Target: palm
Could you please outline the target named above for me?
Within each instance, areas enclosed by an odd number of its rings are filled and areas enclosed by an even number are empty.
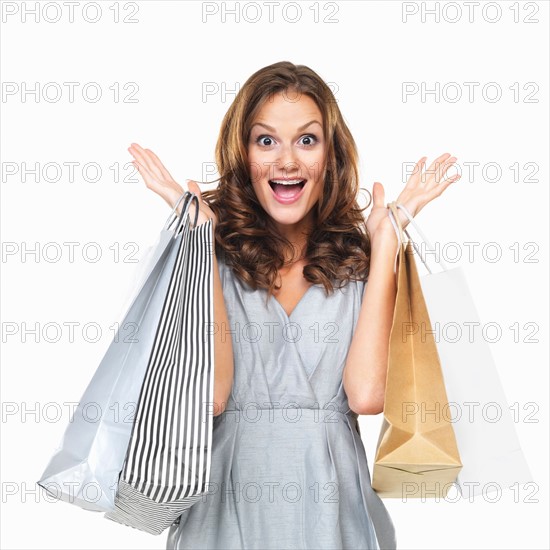
[[[144,149],[134,142],[128,150],[134,157],[133,165],[137,168],[140,174],[143,178],[147,187],[159,195],[173,208],[179,198],[185,191],[174,179],[154,152],[149,149]],[[217,220],[214,213],[201,198],[201,192],[197,182],[188,179],[188,190],[197,196],[199,204],[199,212],[196,225],[200,225],[212,218],[215,227]],[[194,220],[195,212],[195,201],[192,201],[189,208],[189,214],[192,220]],[[181,211],[182,201],[178,207],[178,213]]]
[[[447,170],[458,160],[446,153],[436,159],[424,173],[423,170],[427,156],[420,159],[416,165],[404,188],[396,199],[397,203],[401,204],[414,216],[427,204],[440,195],[453,182],[460,178],[459,174],[444,179]],[[373,188],[373,206],[366,222],[368,232],[371,239],[378,233],[394,230],[388,214],[388,209],[385,203],[385,196],[384,189],[381,183],[375,182]],[[402,227],[406,227],[409,221],[404,213],[398,208],[398,213]]]
[[[387,219],[389,222],[388,211],[387,206],[373,205],[369,215],[366,223],[368,232],[371,237],[372,238],[380,226],[385,224],[384,220]],[[378,184],[380,187],[381,185],[379,182]]]

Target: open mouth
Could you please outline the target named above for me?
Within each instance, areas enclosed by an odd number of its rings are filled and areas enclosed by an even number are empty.
[[[307,181],[306,179],[284,180],[280,180],[274,179],[269,181],[269,183],[276,196],[285,199],[291,199],[297,196],[301,191],[305,185]]]

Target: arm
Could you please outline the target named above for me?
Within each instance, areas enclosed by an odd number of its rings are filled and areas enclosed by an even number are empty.
[[[397,250],[398,239],[385,206],[385,193],[381,183],[375,182],[373,188],[373,206],[367,221],[367,230],[371,238],[371,262],[369,275],[355,332],[346,361],[343,377],[343,383],[351,410],[359,414],[377,414],[383,412],[389,347],[389,339],[392,325],[396,294],[396,275],[392,272]],[[414,216],[427,204],[442,194],[449,185],[460,178],[459,174],[445,178],[447,171],[458,159],[447,152],[436,159],[424,173],[426,157],[420,159],[415,166],[404,188],[395,201],[403,206]],[[408,223],[408,218],[399,210],[397,214],[403,229]]]
[[[214,394],[214,417],[224,412],[233,383],[234,369],[232,341],[231,334],[228,335],[229,323],[222,287],[217,260],[215,252],[213,252],[214,286],[214,318],[215,322],[214,329],[215,365]]]
[[[215,250],[215,240],[213,246],[214,326],[214,417],[223,412],[233,383],[233,354],[231,337],[227,337],[227,328],[229,324]],[[155,153],[134,143],[127,149],[136,159],[132,162],[144,179],[146,186],[160,196],[172,207],[185,190],[175,181]],[[197,226],[212,218],[214,231],[217,220],[216,215],[202,199],[200,189],[196,181],[188,180],[188,190],[197,195],[199,206],[199,212],[197,218]],[[193,221],[195,214],[195,201],[191,202],[189,213]],[[183,204],[179,204],[176,213],[180,216]]]
[[[343,383],[350,407],[356,414],[377,414],[383,411],[390,335],[393,319],[397,286],[394,271],[394,263],[397,251],[398,239],[392,226],[389,230],[376,233],[371,243],[371,262],[368,279],[363,296],[362,304],[351,345],[347,357],[343,375]]]
[[[230,393],[233,384],[234,368],[232,338],[228,336],[229,322],[219,270],[218,260],[215,251],[215,239],[212,243],[213,265],[213,274],[214,324],[213,328],[214,334],[214,370],[213,415],[218,416],[224,412]],[[194,192],[198,197],[201,210],[199,217],[203,224],[208,215],[213,221],[213,231],[214,233],[217,221],[215,214],[205,204],[202,200],[199,187],[193,180],[189,180],[190,191]],[[177,207],[177,215],[181,214],[182,204]],[[192,220],[194,215],[191,210]]]

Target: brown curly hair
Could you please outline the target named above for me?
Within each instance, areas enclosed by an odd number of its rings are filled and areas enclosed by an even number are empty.
[[[315,101],[323,116],[323,134],[327,144],[324,182],[319,199],[314,207],[314,228],[309,235],[304,258],[307,264],[302,271],[304,276],[310,283],[323,284],[326,292],[333,292],[336,280],[346,284],[351,280],[366,280],[369,272],[371,246],[363,211],[370,205],[372,197],[368,190],[369,200],[367,206],[360,208],[356,200],[360,189],[358,178],[358,155],[356,145],[339,109],[333,93],[319,75],[306,66],[283,61],[262,68],[249,77],[238,93],[223,119],[215,151],[219,184],[217,188],[202,192],[202,198],[216,214],[215,245],[217,257],[221,257],[238,277],[255,290],[259,288],[267,289],[269,297],[276,288],[277,271],[284,266],[285,250],[295,251],[291,243],[279,233],[257,198],[253,188],[248,166],[247,144],[254,118],[264,102],[274,94],[291,90],[308,95]]]

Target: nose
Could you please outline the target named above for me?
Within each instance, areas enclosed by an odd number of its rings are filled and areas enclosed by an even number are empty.
[[[280,154],[277,159],[277,169],[280,173],[282,172],[286,177],[290,177],[294,175],[299,173],[300,168],[300,164],[297,160],[295,151],[292,145],[287,144],[282,146],[280,150]]]

